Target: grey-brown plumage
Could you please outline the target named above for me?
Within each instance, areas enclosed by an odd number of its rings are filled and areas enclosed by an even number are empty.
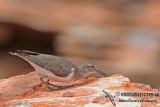
[[[71,69],[72,68],[76,68],[76,65],[72,63],[72,62],[67,59],[60,57],[51,55],[38,53],[24,50],[18,50],[18,53],[13,53],[11,54],[23,57],[36,64],[43,68],[45,68],[45,69],[50,71],[56,75],[56,76],[63,77],[67,76],[68,74],[72,72]]]
[[[42,77],[47,77],[51,80],[58,82],[62,82],[66,81],[77,80],[86,76],[89,74],[97,72],[105,76],[107,75],[103,72],[96,69],[92,63],[86,63],[78,67],[73,63],[69,60],[64,58],[52,55],[38,53],[24,50],[17,50],[18,52],[13,53],[9,52],[13,55],[19,56],[27,61],[34,67],[35,71],[39,73]]]
[[[28,51],[21,50],[20,52],[19,50],[19,54],[29,60],[43,68],[44,68],[50,71],[56,75],[56,76],[63,77],[67,76],[68,74],[72,72],[71,69],[72,68],[76,68],[76,65],[72,63],[72,62],[67,59],[56,56],[44,54],[37,53]]]

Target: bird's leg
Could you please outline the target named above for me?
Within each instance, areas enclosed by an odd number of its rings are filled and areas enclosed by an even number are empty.
[[[46,87],[51,91],[58,91],[60,89],[58,87],[55,89],[51,87],[46,83],[45,82]]]
[[[40,80],[43,81],[41,82],[45,84],[47,88],[51,91],[58,91],[60,89],[53,89],[53,88],[48,85],[50,84],[46,84],[48,83],[42,80],[48,76],[42,76],[41,78],[40,76]]]
[[[48,76],[42,76],[41,78],[40,76],[40,80],[43,81],[41,82],[45,84],[47,88],[51,91],[59,91],[57,90],[68,88],[73,86],[75,85],[62,86],[56,85],[49,83],[49,79],[45,82],[46,81],[42,80]],[[49,86],[53,86],[57,88],[55,89]]]
[[[43,76],[41,77],[40,78],[41,82],[45,84],[46,83],[42,80],[48,76]]]
[[[61,89],[69,88],[75,86],[73,85],[62,86],[56,85],[49,83],[49,80],[47,80],[46,84],[49,85],[56,87],[57,87],[58,90]]]

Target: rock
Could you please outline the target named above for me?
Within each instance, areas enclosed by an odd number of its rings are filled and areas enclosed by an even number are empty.
[[[18,102],[17,102],[10,106],[11,107],[31,107],[31,105],[27,102],[29,101],[23,100]]]
[[[144,88],[151,88],[151,86],[146,84],[138,83],[133,83],[139,87]]]
[[[22,75],[14,77],[12,77],[8,79],[4,79],[0,80],[0,100],[3,100],[8,99],[17,95],[20,95],[25,93],[29,91],[34,88],[37,84],[40,84],[39,75],[35,72],[30,73],[25,75]]]
[[[86,78],[73,82],[74,81],[63,83],[55,83],[61,85],[70,84],[74,84],[75,86],[71,88],[59,90],[60,91],[50,91],[46,88],[44,84],[40,83],[39,77],[37,73],[36,72],[32,72],[32,73],[17,76],[6,79],[0,80],[0,94],[1,92],[0,101],[0,106],[21,107],[48,107],[46,106],[53,107],[57,106],[60,107],[74,107],[78,106],[91,107],[98,107],[96,106],[103,107],[109,107],[113,106],[112,101],[111,103],[110,97],[112,97],[116,106],[121,107],[154,107],[160,106],[160,102],[159,104],[160,98],[159,93],[150,87],[146,87],[144,88],[141,84],[140,86],[130,82],[129,79],[121,75],[114,75],[109,77],[97,79],[92,77],[90,78]],[[156,93],[157,96],[145,96],[141,97],[137,96],[122,96],[125,92],[140,93]],[[131,100],[129,101],[136,100],[153,100],[158,102],[121,102],[119,101]],[[110,96],[108,96],[101,90],[105,90]]]
[[[67,92],[63,93],[62,97],[74,97],[76,95],[72,92]]]

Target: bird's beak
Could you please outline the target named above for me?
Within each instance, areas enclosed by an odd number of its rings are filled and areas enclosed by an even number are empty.
[[[106,77],[107,75],[107,74],[97,69],[95,69],[95,71]]]

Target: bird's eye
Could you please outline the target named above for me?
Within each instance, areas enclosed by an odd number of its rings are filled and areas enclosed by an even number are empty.
[[[94,66],[91,66],[91,68],[94,68]]]
[[[88,66],[86,67],[94,69],[94,66]]]

